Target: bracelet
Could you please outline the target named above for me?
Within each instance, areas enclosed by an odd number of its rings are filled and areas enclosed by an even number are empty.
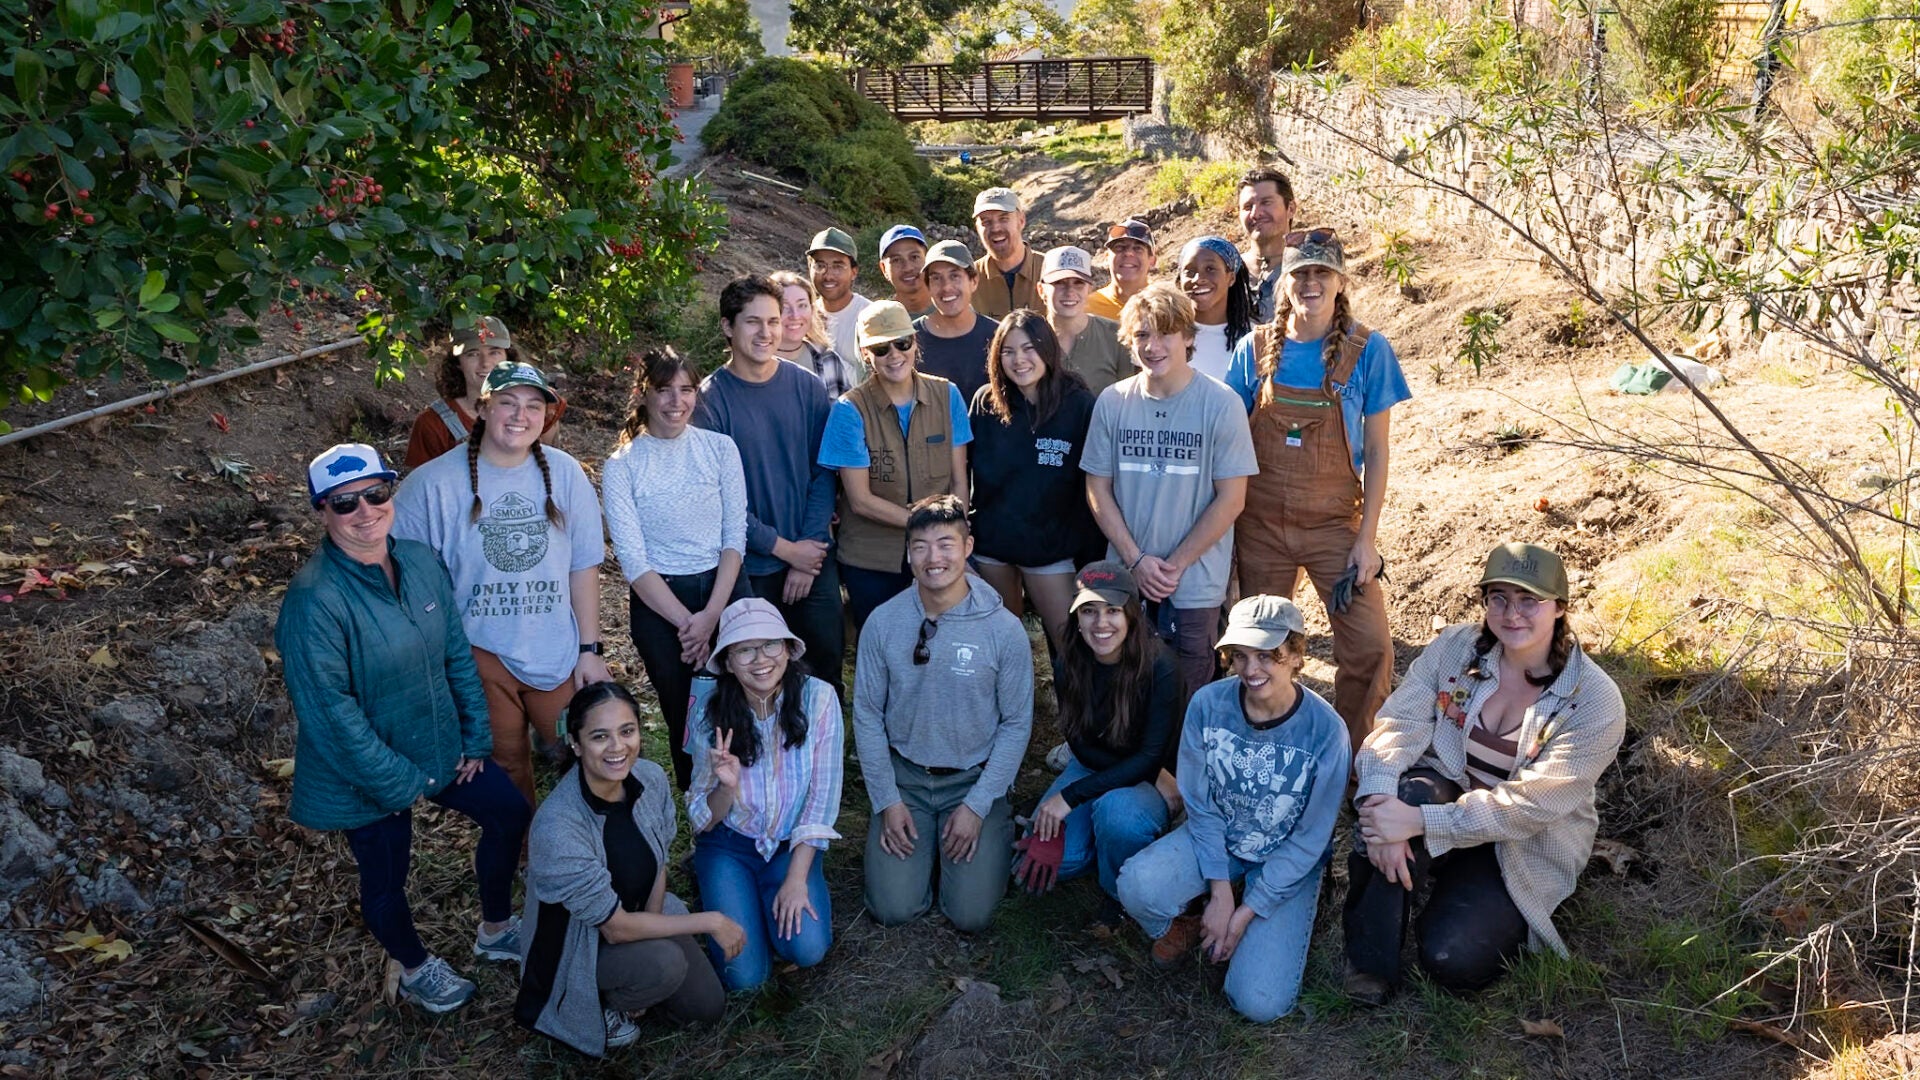
[[[1148,553],[1142,550],[1140,555],[1130,564],[1127,567],[1128,572],[1132,573],[1142,561],[1146,558]]]

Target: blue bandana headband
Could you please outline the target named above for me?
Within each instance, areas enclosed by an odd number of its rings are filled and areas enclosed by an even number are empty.
[[[1196,238],[1187,242],[1180,254],[1179,263],[1183,264],[1195,253],[1200,250],[1211,251],[1221,258],[1227,269],[1229,276],[1237,277],[1242,268],[1243,261],[1240,253],[1231,242],[1220,236],[1210,235]]]

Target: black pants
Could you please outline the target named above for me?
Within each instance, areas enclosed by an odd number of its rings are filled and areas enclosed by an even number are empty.
[[[646,605],[637,595],[630,593],[630,631],[638,654],[653,687],[669,732],[671,759],[678,788],[683,791],[690,787],[692,760],[683,750],[693,669],[681,660],[681,646],[675,626]],[[661,575],[672,593],[689,611],[699,611],[710,602],[718,570],[688,575]],[[739,576],[729,601],[749,595],[743,575]]]
[[[779,609],[789,628],[805,646],[804,662],[809,672],[832,686],[843,703],[847,701],[842,674],[845,636],[838,567],[835,559],[829,555],[808,594],[791,605],[782,600],[787,574],[784,569],[763,575],[753,575],[747,579],[753,595],[770,601]]]
[[[1380,977],[1396,990],[1401,983],[1400,958],[1414,897],[1431,881],[1432,891],[1416,922],[1419,962],[1429,978],[1450,991],[1463,992],[1481,989],[1498,979],[1509,961],[1517,957],[1528,939],[1528,926],[1506,890],[1492,843],[1454,849],[1437,858],[1429,856],[1422,838],[1413,838],[1414,888],[1410,891],[1383,876],[1366,857],[1364,844],[1357,839],[1349,861],[1349,887],[1343,911],[1347,961],[1358,972]],[[1453,803],[1462,793],[1460,787],[1431,769],[1410,769],[1400,780],[1398,797],[1410,805]]]

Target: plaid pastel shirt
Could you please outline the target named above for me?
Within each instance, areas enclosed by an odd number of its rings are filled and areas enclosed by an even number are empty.
[[[844,778],[843,723],[837,695],[827,683],[809,676],[803,692],[808,734],[800,746],[784,747],[777,720],[783,698],[775,698],[772,717],[755,721],[761,748],[757,761],[743,769],[738,791],[724,824],[754,842],[757,852],[770,861],[784,842],[804,843],[822,850],[841,835],[835,830]],[[707,830],[713,821],[707,798],[719,784],[709,764],[714,729],[707,719],[707,705],[716,685],[713,679],[695,679],[689,707],[685,750],[695,762],[692,781],[687,797],[688,816],[696,833]]]
[[[831,399],[836,401],[847,392],[864,381],[867,371],[859,359],[844,358],[835,349],[819,347],[809,342],[804,344],[801,356],[794,361],[815,373],[825,386]]]

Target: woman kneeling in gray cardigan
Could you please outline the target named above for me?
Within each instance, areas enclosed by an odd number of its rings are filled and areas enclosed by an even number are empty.
[[[718,912],[689,913],[683,902],[665,891],[667,852],[675,831],[672,790],[662,768],[642,756],[637,705],[629,691],[614,682],[587,685],[573,696],[565,715],[566,740],[579,762],[557,784],[535,815],[530,835],[523,937],[528,943],[514,1015],[519,1023],[595,1056],[635,1041],[639,1031],[627,1014],[654,1006],[680,1023],[713,1023],[722,1015],[725,994],[716,972],[694,937],[708,933],[728,959],[738,954],[745,940],[740,926]]]

